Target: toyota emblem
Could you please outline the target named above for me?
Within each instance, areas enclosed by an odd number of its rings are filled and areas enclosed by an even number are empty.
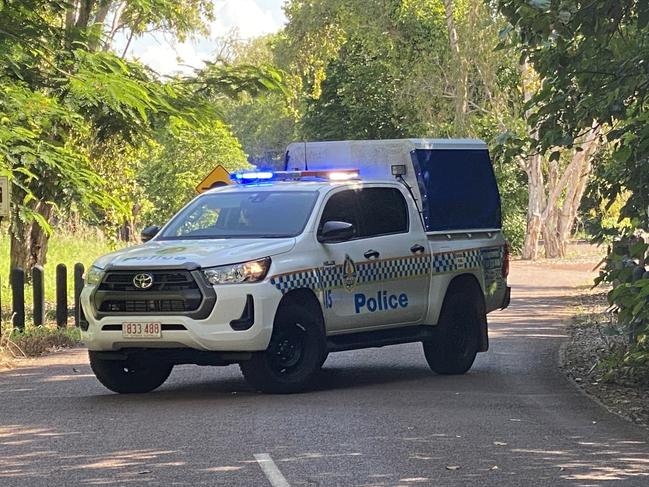
[[[133,279],[133,285],[138,289],[144,290],[150,288],[153,284],[154,280],[152,275],[147,273],[141,273],[136,275]]]

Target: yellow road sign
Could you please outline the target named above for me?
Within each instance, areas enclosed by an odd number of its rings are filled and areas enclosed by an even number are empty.
[[[196,191],[200,193],[204,192],[214,187],[220,186],[226,184],[234,184],[231,180],[228,172],[222,165],[218,165],[196,187]]]

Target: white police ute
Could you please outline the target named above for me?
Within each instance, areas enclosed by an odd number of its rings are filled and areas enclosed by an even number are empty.
[[[500,198],[486,144],[473,140],[407,139],[403,140],[294,143],[287,148],[284,171],[252,171],[231,175],[233,183],[209,190],[191,201],[162,228],[149,227],[142,233],[145,243],[100,257],[88,271],[82,295],[83,339],[88,347],[92,369],[103,386],[120,393],[148,392],[163,384],[176,364],[220,365],[239,364],[244,376],[254,388],[267,393],[288,393],[308,389],[330,352],[421,341],[430,369],[441,374],[463,374],[471,368],[477,353],[488,350],[487,313],[509,306],[508,249],[501,230]]]

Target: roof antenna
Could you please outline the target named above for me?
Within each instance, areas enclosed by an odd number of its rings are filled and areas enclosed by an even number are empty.
[[[307,145],[306,141],[303,141],[304,147],[304,158],[305,170],[308,170],[307,151]]]

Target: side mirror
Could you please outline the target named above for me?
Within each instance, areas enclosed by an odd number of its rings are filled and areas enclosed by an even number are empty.
[[[152,225],[154,226],[148,226],[143,229],[141,233],[141,238],[142,242],[147,242],[157,235],[160,230],[159,226]]]
[[[351,239],[355,234],[355,229],[353,224],[347,222],[337,221],[326,221],[324,224],[318,235],[318,241],[322,243],[331,243],[342,242]]]

